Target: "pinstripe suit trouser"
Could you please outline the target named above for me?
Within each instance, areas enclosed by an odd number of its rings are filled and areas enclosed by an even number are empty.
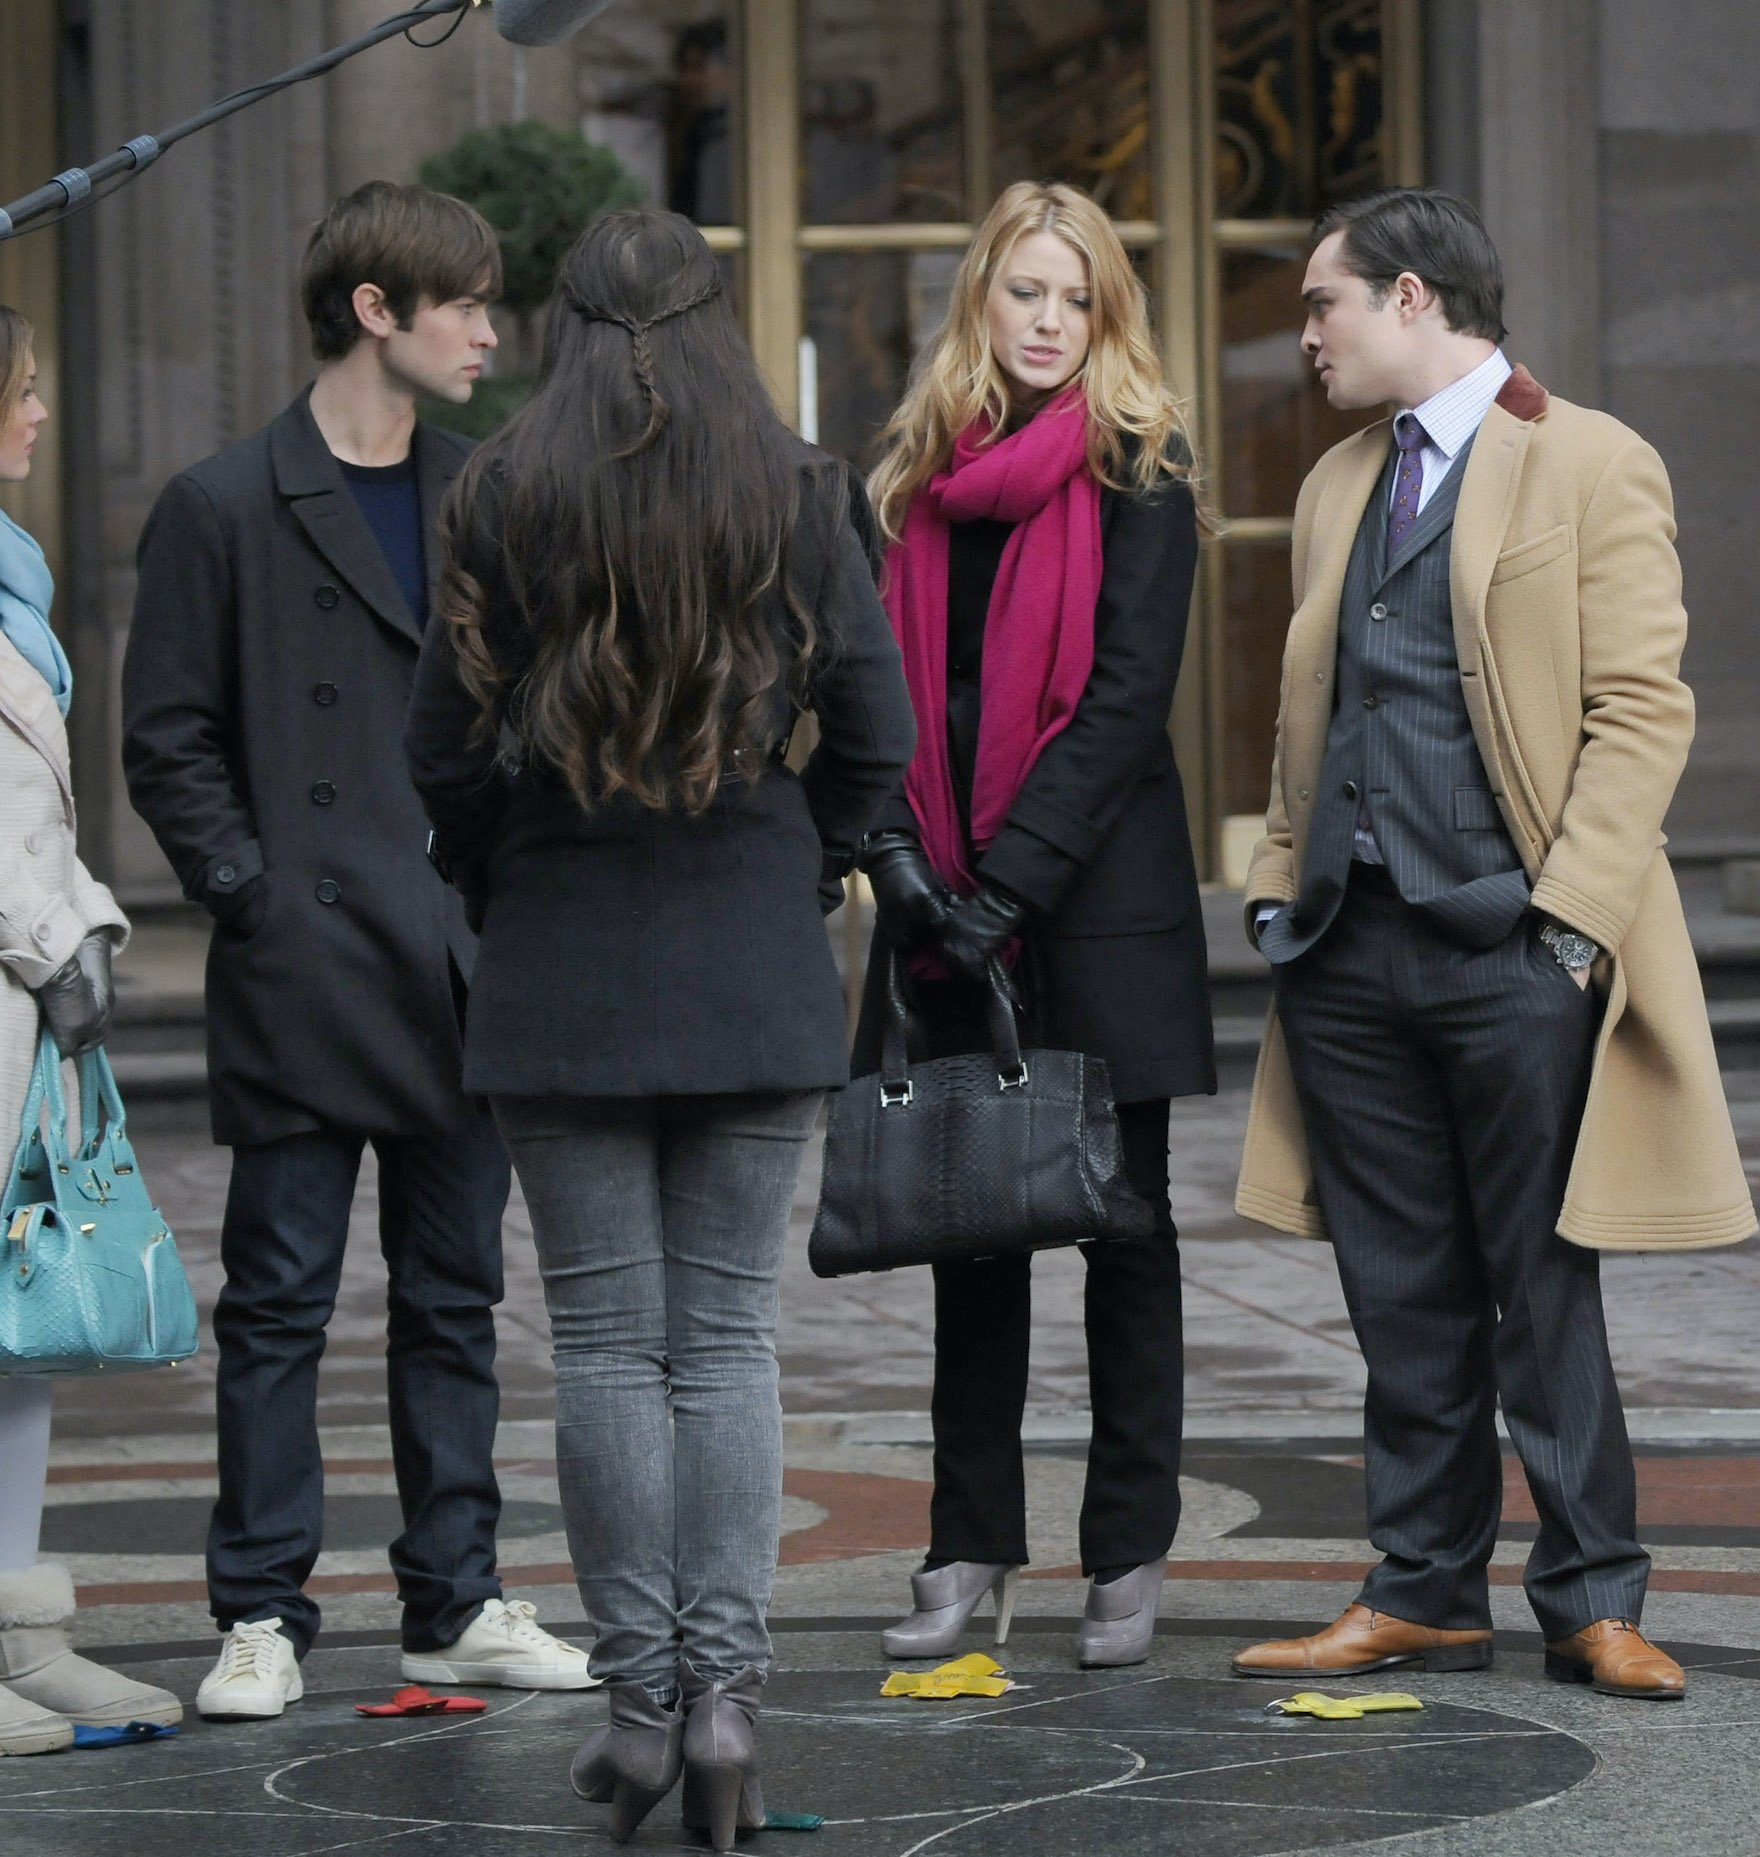
[[[1447,1629],[1489,1625],[1487,1568],[1499,1528],[1502,1482],[1495,1414],[1499,1397],[1540,1518],[1523,1585],[1547,1639],[1560,1638],[1604,1616],[1638,1620],[1650,1561],[1636,1541],[1635,1474],[1605,1332],[1596,1255],[1555,1234],[1589,1076],[1599,1006],[1537,941],[1532,917],[1491,950],[1464,949],[1396,895],[1386,874],[1357,864],[1337,917],[1312,950],[1276,970],[1278,1006],[1347,1304],[1367,1368],[1365,1455],[1370,1541],[1384,1558],[1366,1580],[1361,1601],[1388,1615]]]

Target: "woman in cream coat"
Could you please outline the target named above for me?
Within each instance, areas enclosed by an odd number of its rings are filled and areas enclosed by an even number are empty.
[[[41,1028],[46,1024],[66,1057],[100,1044],[110,1018],[110,957],[127,939],[128,925],[108,890],[91,877],[77,856],[65,716],[72,689],[68,663],[47,621],[53,583],[36,542],[0,511],[0,1164],[10,1167]],[[182,1708],[170,1693],[133,1682],[71,1653],[69,1632],[75,1597],[67,1569],[36,1560],[48,1455],[51,1381],[0,1375],[0,1756],[50,1751],[73,1742],[75,1726],[180,1721]],[[0,484],[24,480],[46,411],[36,393],[30,327],[18,313],[0,304]],[[77,1101],[70,1065],[63,1079]]]

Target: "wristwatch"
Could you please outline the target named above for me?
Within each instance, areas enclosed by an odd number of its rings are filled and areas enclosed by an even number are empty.
[[[1543,922],[1538,932],[1538,939],[1551,949],[1560,965],[1574,973],[1590,967],[1601,951],[1595,942],[1578,932],[1551,921]]]

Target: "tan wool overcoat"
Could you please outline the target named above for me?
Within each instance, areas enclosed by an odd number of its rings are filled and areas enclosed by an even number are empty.
[[[1758,1228],[1724,1096],[1698,970],[1660,829],[1693,735],[1693,699],[1678,674],[1686,632],[1670,487],[1658,453],[1612,417],[1550,397],[1519,367],[1486,417],[1469,457],[1453,525],[1451,591],[1461,685],[1490,785],[1533,887],[1533,907],[1591,936],[1605,951],[1593,978],[1605,1001],[1586,1106],[1557,1230],[1568,1240],[1601,1250],[1699,1249],[1737,1242]],[[1340,596],[1353,539],[1387,458],[1390,425],[1384,420],[1334,447],[1307,478],[1297,505],[1293,545],[1294,612],[1286,645],[1266,833],[1252,859],[1246,887],[1248,924],[1258,903],[1295,900],[1332,711]],[[1325,1237],[1283,1037],[1274,1008],[1258,1063],[1236,1203],[1242,1215],[1285,1231]]]

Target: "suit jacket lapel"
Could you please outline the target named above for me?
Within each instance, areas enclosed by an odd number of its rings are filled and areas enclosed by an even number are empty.
[[[1316,646],[1323,646],[1329,659],[1335,655],[1338,609],[1349,561],[1365,511],[1386,470],[1389,423],[1381,420],[1348,442],[1315,505],[1307,550],[1308,571],[1300,600],[1300,612],[1311,615]]]
[[[1479,677],[1484,613],[1488,586],[1511,521],[1533,426],[1494,403],[1480,427],[1465,469],[1454,514],[1450,582],[1457,655],[1464,677]]]
[[[325,560],[383,622],[419,645],[421,633],[381,548],[309,411],[309,391],[277,418],[270,428],[271,459],[278,491],[288,499],[291,511]]]

